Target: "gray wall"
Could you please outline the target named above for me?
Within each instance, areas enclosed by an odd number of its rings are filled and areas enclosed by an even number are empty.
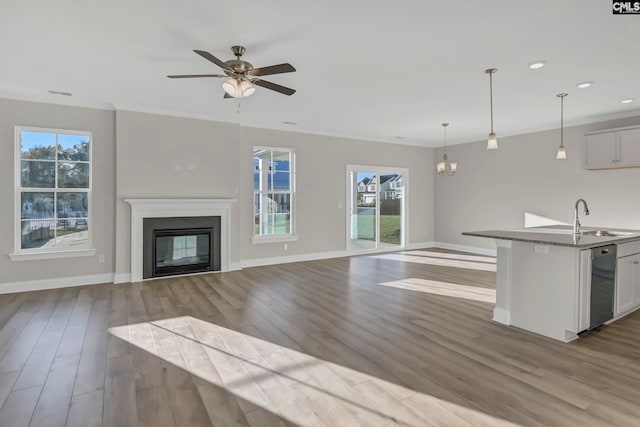
[[[0,171],[0,262],[0,283],[111,273],[114,271],[114,237],[115,159],[114,115],[111,111],[0,99]],[[14,129],[16,125],[87,131],[93,132],[93,240],[97,256],[61,259],[12,262],[7,255],[14,251]],[[103,264],[98,264],[98,257],[101,253],[106,257]]]
[[[524,213],[528,212],[568,222],[572,220],[574,201],[582,196],[590,203],[591,215],[582,219],[582,224],[640,229],[640,168],[596,171],[583,170],[581,164],[583,134],[591,131],[640,124],[640,117],[584,125],[564,129],[569,159],[563,162],[554,159],[559,137],[558,130],[501,138],[499,151],[486,151],[484,141],[449,147],[449,157],[459,162],[459,172],[453,177],[440,178],[434,173],[435,163],[443,151],[416,147],[243,127],[233,124],[123,111],[118,112],[0,99],[0,180],[0,195],[6,203],[0,204],[0,283],[111,273],[129,273],[129,207],[122,199],[129,197],[226,197],[239,199],[232,209],[231,263],[269,258],[345,251],[346,224],[345,164],[354,164],[408,168],[410,180],[409,245],[431,241],[493,249],[491,240],[461,236],[462,231],[522,227]],[[17,125],[93,131],[94,141],[94,229],[95,257],[33,261],[11,262],[7,254],[13,252],[14,230],[14,129]],[[292,147],[297,153],[297,230],[300,240],[289,243],[286,252],[283,244],[252,244],[252,193],[251,152],[254,145]],[[96,257],[105,254],[105,264],[99,264]]]
[[[405,168],[409,170],[409,206],[408,217],[409,225],[408,245],[432,241],[434,223],[432,206],[434,177],[430,166],[433,162],[433,149],[313,135],[251,128],[243,128],[242,149],[243,180],[242,195],[242,222],[245,226],[241,234],[242,254],[245,260],[310,253],[319,253],[346,250],[346,164]],[[257,145],[290,147],[296,150],[297,224],[298,241],[288,243],[288,251],[284,250],[284,244],[252,244],[250,240],[252,233],[252,148]],[[338,209],[338,203],[342,203],[342,208]]]
[[[433,149],[361,141],[297,133],[242,127],[240,125],[125,111],[118,111],[116,115],[117,129],[117,250],[116,273],[128,273],[130,269],[129,238],[129,206],[122,200],[129,197],[226,197],[239,199],[232,209],[231,263],[274,257],[313,254],[345,250],[346,235],[344,206],[346,201],[346,164],[361,164],[409,168],[410,181],[409,244],[433,241],[433,174],[430,166],[433,162]],[[300,240],[289,243],[286,252],[282,243],[251,244],[253,218],[252,149],[257,145],[295,148],[296,152],[297,184],[297,233]],[[173,164],[181,165],[182,169],[174,171]],[[188,170],[187,165],[194,165],[196,170]],[[338,203],[342,203],[344,208],[338,209]]]
[[[448,149],[449,158],[458,161],[458,172],[454,177],[436,178],[435,191],[435,241],[484,248],[494,248],[494,242],[490,239],[467,237],[460,234],[465,231],[523,227],[524,212],[528,212],[556,219],[565,222],[572,222],[574,202],[579,198],[585,198],[592,214],[581,219],[582,225],[640,229],[640,168],[604,170],[582,170],[583,134],[593,131],[640,124],[640,117],[631,118],[565,128],[565,144],[568,156],[566,161],[555,160],[555,151],[559,143],[559,129],[504,138],[499,138],[500,150],[486,151],[486,141],[453,146]],[[437,159],[442,156],[442,150],[438,149],[435,154]]]
[[[118,111],[116,115],[117,165],[117,179],[116,274],[130,273],[130,209],[124,198],[199,198],[208,197],[237,198],[240,186],[241,172],[239,133],[240,127],[232,124],[125,111]],[[231,241],[231,262],[240,261],[240,248],[237,242]],[[240,222],[232,221],[231,237],[240,235]],[[238,218],[242,210],[237,202],[232,208],[232,218]],[[182,168],[176,171],[173,165],[178,165]],[[189,170],[189,165],[196,169]]]

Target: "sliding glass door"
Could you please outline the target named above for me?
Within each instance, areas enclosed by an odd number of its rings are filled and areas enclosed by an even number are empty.
[[[347,165],[347,172],[347,212],[348,216],[347,221],[348,227],[347,249],[350,253],[400,249],[404,246],[406,192],[407,170],[401,169]]]

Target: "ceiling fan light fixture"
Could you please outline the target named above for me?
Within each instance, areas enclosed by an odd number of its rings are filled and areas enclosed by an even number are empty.
[[[250,82],[245,80],[239,81],[233,78],[224,82],[222,86],[225,92],[230,96],[236,98],[241,98],[251,96],[255,92],[255,88]]]
[[[238,97],[239,91],[239,86],[237,80],[232,78],[226,81],[222,84],[222,86],[224,90],[229,96],[234,97]]]
[[[256,90],[254,86],[248,81],[245,80],[240,83],[240,89],[242,96],[243,97],[247,97],[252,95],[255,91]]]

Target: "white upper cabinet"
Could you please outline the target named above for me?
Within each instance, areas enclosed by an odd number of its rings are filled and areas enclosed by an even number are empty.
[[[625,167],[640,166],[640,128],[632,129],[617,132],[618,136],[619,164],[620,167]]]
[[[585,169],[602,169],[613,168],[636,167],[640,167],[640,128],[627,128],[594,133],[585,135],[583,165]]]

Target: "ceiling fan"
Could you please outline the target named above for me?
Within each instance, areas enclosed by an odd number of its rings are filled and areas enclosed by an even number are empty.
[[[291,64],[287,63],[264,67],[255,68],[248,62],[240,59],[245,52],[245,48],[241,46],[232,46],[231,49],[236,58],[231,60],[222,61],[207,51],[199,50],[194,50],[195,53],[222,68],[224,74],[175,75],[168,75],[167,78],[225,78],[229,77],[231,78],[223,83],[223,88],[225,92],[224,98],[239,98],[249,96],[255,92],[254,84],[289,96],[297,92],[293,89],[283,86],[258,78],[262,76],[292,72],[297,71]]]

